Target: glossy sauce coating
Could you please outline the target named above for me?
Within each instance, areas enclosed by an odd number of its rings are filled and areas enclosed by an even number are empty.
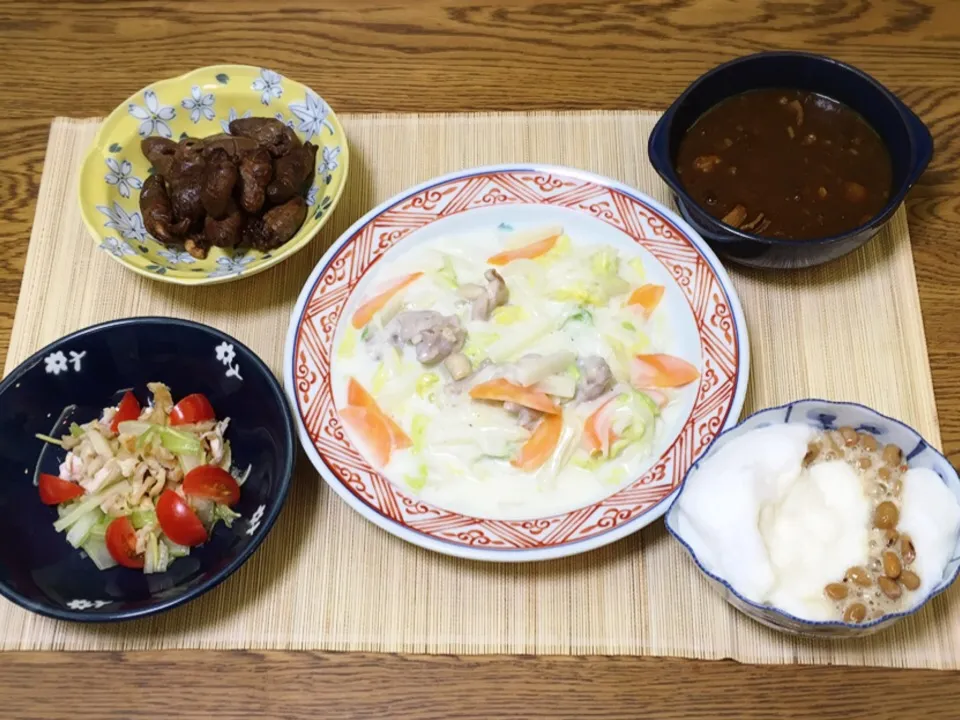
[[[889,199],[892,177],[890,154],[876,133],[856,111],[830,98],[799,90],[768,89],[747,92],[724,101],[702,115],[681,140],[675,165],[683,185],[698,204],[712,216],[751,234],[790,239],[816,239],[842,234],[867,222],[881,211]]]

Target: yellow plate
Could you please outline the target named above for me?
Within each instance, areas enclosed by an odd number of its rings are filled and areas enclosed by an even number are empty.
[[[181,76],[156,82],[132,95],[106,118],[81,168],[79,198],[83,219],[98,246],[128,268],[153,279],[180,284],[201,285],[225,282],[266,270],[303,248],[321,229],[338,202],[345,185],[348,167],[347,139],[336,116],[320,96],[307,87],[266,69],[237,65],[217,65],[196,70]],[[196,260],[180,246],[167,246],[147,234],[139,207],[140,188],[152,169],[140,149],[141,138],[156,135],[178,139],[183,136],[204,137],[227,131],[230,120],[249,116],[277,118],[290,125],[301,139],[319,145],[317,173],[307,198],[308,216],[300,230],[286,243],[266,253],[250,249],[212,249],[205,260]]]

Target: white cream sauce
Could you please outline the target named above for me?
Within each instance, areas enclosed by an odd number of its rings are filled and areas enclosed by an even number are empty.
[[[692,403],[697,383],[664,392],[669,403],[658,417],[637,412],[633,429],[646,425],[643,435],[606,460],[593,457],[582,447],[584,423],[593,411],[612,397],[631,397],[630,407],[642,409],[630,384],[630,358],[638,353],[672,353],[699,367],[700,360],[677,348],[676,329],[693,319],[671,317],[669,308],[684,300],[663,267],[654,261],[642,262],[643,251],[628,253],[608,245],[588,244],[564,234],[549,253],[536,259],[521,259],[497,267],[509,287],[510,300],[487,320],[472,320],[469,305],[455,290],[465,283],[483,284],[490,256],[523,243],[523,234],[494,231],[455,237],[438,237],[381,259],[359,288],[338,326],[332,369],[336,406],[345,407],[348,378],[355,378],[413,441],[413,448],[393,451],[383,474],[406,492],[446,509],[470,515],[502,519],[535,518],[565,512],[602,499],[638,478],[666,447]],[[426,367],[418,362],[411,345],[395,351],[381,330],[399,311],[428,309],[459,317],[468,334],[464,351],[477,367],[485,358],[494,364],[475,380],[510,374],[510,365],[531,352],[544,356],[567,351],[578,357],[597,354],[606,360],[615,378],[615,389],[596,401],[582,403],[563,397],[552,397],[563,408],[563,430],[556,450],[542,467],[529,473],[510,465],[531,433],[497,403],[472,400],[467,392],[451,392],[451,377],[442,363]],[[366,337],[352,326],[350,319],[358,306],[416,271],[425,273],[387,304],[372,320]],[[649,319],[625,304],[631,291],[647,282],[665,285],[667,294]],[[553,379],[569,387],[578,374],[572,363]],[[366,449],[366,442],[350,429],[351,440]]]

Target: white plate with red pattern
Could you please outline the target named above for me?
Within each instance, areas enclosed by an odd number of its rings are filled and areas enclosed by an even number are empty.
[[[653,199],[614,180],[573,169],[535,164],[484,167],[444,175],[405,191],[377,207],[348,229],[320,260],[297,299],[286,340],[283,371],[286,390],[295,411],[300,439],[311,461],[331,488],[362,516],[401,539],[444,554],[480,560],[513,562],[551,559],[584,552],[614,542],[663,516],[689,468],[720,432],[737,422],[747,393],[749,346],[743,313],[733,285],[714,253],[686,223]],[[666,429],[666,438],[642,474],[603,499],[558,515],[507,520],[466,515],[424,502],[410,488],[395,484],[372,467],[345,431],[332,383],[331,361],[339,324],[368,290],[365,278],[380,262],[388,262],[438,232],[477,230],[526,221],[537,224],[572,224],[607,243],[633,249],[675,287],[669,288],[671,321],[687,328],[685,344],[699,350],[700,379],[682,413]]]

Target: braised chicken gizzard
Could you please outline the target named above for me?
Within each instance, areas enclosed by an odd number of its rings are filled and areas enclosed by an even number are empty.
[[[148,137],[141,142],[141,150],[154,167],[154,174],[147,179],[141,191],[140,204],[146,230],[163,243],[181,243],[192,256],[204,258],[212,246],[227,248],[245,246],[264,251],[278,247],[294,236],[303,224],[307,214],[306,195],[314,179],[317,147],[309,142],[303,144],[291,128],[274,118],[243,118],[230,122],[230,134],[220,134],[201,139],[186,137],[177,142],[162,137]]]

